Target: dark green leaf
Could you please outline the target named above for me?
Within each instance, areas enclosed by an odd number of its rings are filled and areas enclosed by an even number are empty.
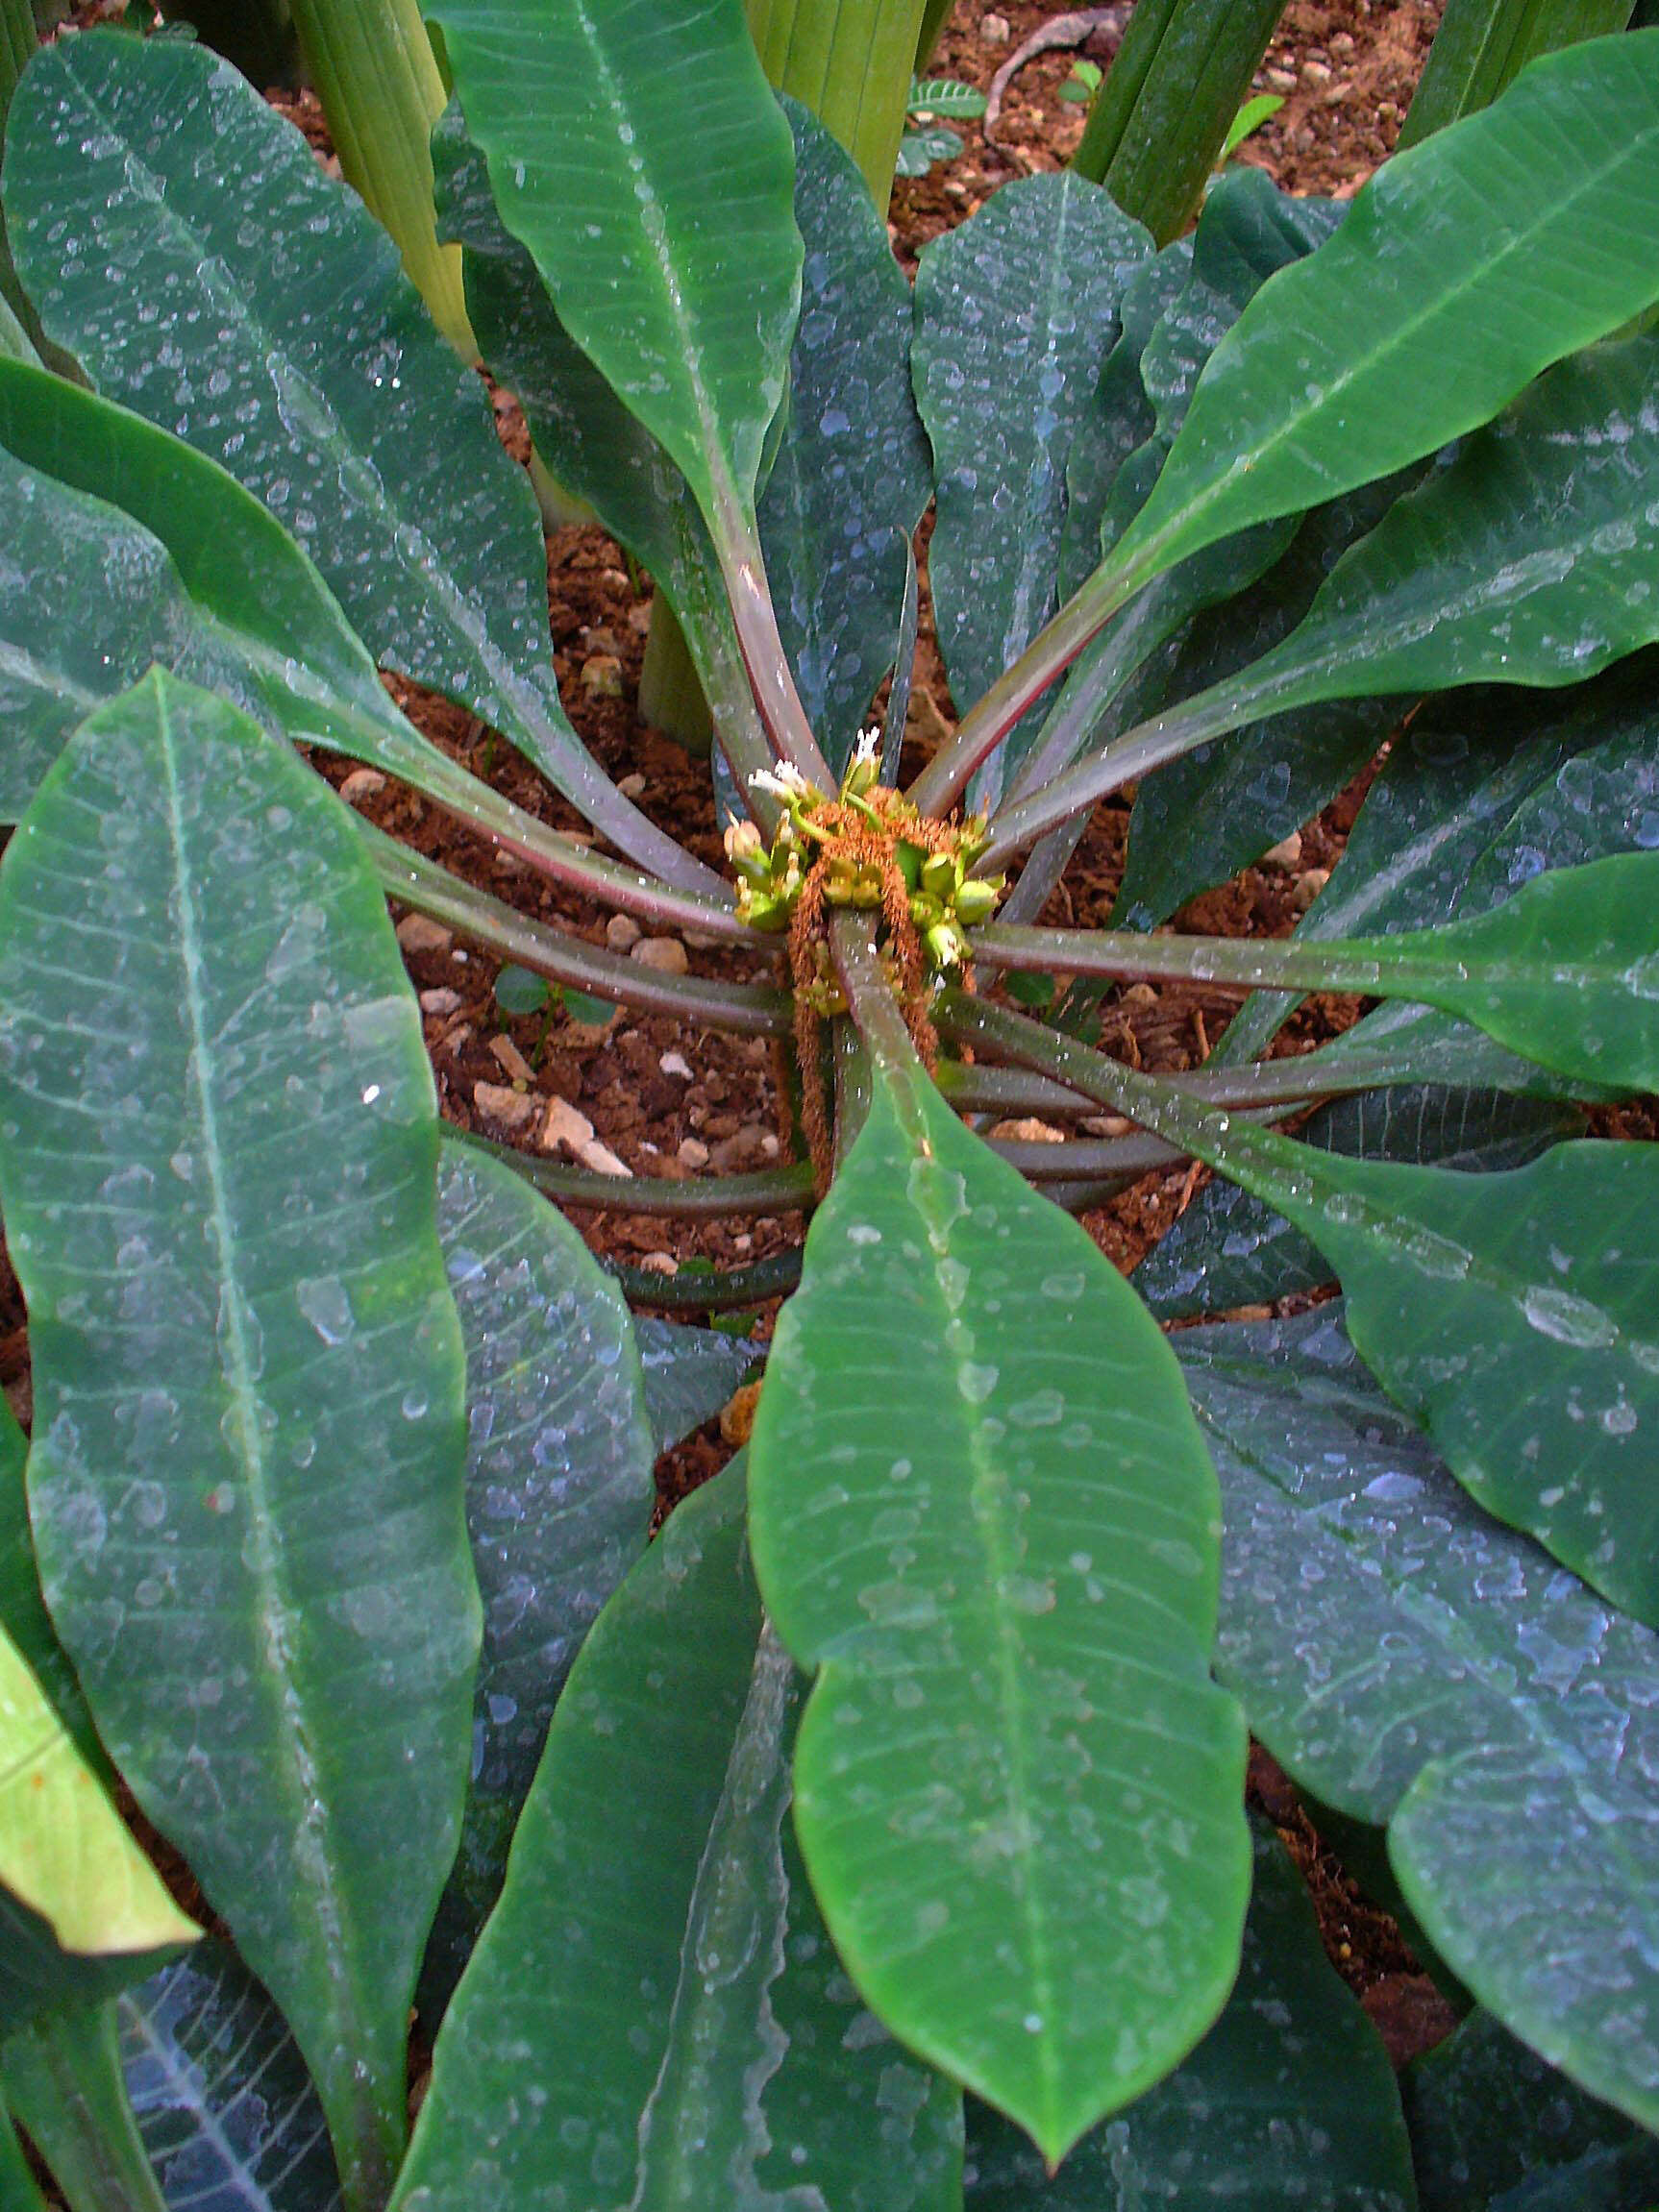
[[[550,987],[544,978],[513,964],[507,964],[498,972],[493,989],[494,1000],[503,1013],[514,1018],[530,1015],[541,1010],[550,1003]]]
[[[755,1375],[765,1349],[714,1328],[702,1328],[642,1316],[633,1323],[643,1372],[646,1403],[657,1452],[667,1450],[722,1409],[740,1386]]]
[[[1214,1566],[1211,1481],[1156,1328],[1088,1238],[967,1134],[922,1073],[878,1075],[870,1115],[809,1234],[803,1288],[780,1315],[752,1442],[754,1546],[777,1631],[816,1679],[797,1755],[797,1824],[821,1905],[854,1979],[903,2040],[1018,2120],[1051,2158],[1168,2070],[1213,2020],[1234,1975],[1247,1878],[1237,1717],[1206,1677]]]
[[[1558,1102],[1519,1099],[1500,1092],[1461,1092],[1407,1085],[1396,1090],[1357,1094],[1322,1108],[1297,1132],[1302,1141],[1321,1149],[1365,1158],[1403,1161],[1472,1171],[1498,1170],[1523,1165],[1553,1142],[1580,1128],[1578,1113]],[[1310,1241],[1272,1208],[1232,1183],[1211,1180],[1135,1271],[1133,1283],[1155,1315],[1166,1319],[1274,1300],[1329,1282],[1332,1269]]]
[[[170,2212],[337,2212],[340,2198],[321,2106],[289,2030],[269,1998],[228,1950],[209,1938],[186,1957],[122,1996],[116,2008],[125,2080],[140,2135]]]
[[[1113,578],[1138,582],[1218,538],[1273,516],[1307,508],[1427,455],[1491,417],[1547,365],[1618,328],[1659,295],[1659,246],[1646,218],[1659,186],[1659,33],[1640,33],[1576,47],[1535,65],[1498,104],[1384,164],[1325,247],[1266,286],[1213,355],[1155,492],[1110,557]]]
[[[37,1416],[28,1478],[42,1586],[105,1742],[149,1817],[181,1848],[248,1959],[283,2004],[317,2075],[354,2197],[395,2164],[403,2124],[406,2011],[427,1926],[455,1847],[464,1785],[478,1610],[462,1514],[462,1355],[435,1234],[436,1118],[418,1020],[382,900],[349,818],[295,757],[220,701],[158,674],[90,720],[47,777],[0,873],[0,1180],[12,1258],[30,1308]]]
[[[1506,2031],[1492,2016],[1476,2010],[1448,2040],[1416,2061],[1403,2079],[1422,2212],[1647,2212],[1659,2199],[1659,2141],[1584,2093]]]
[[[7,2207],[7,2212],[47,2212],[45,2201],[25,2157],[4,2102],[0,2099],[0,2200]]]
[[[1295,2203],[1326,2212],[1416,2212],[1410,2154],[1393,2074],[1376,2033],[1328,1963],[1304,1884],[1276,1838],[1258,1824],[1254,1833],[1254,1881],[1238,1980],[1216,2026],[1177,2070],[1109,2124],[1086,2136],[1051,2181],[1035,2152],[1005,2124],[971,2105],[966,2205],[976,2212],[1203,2212],[1223,2202],[1243,2212],[1278,2212]]]
[[[1393,1867],[1441,1955],[1485,2004],[1591,2091],[1652,2126],[1659,2101],[1659,1920],[1651,1838],[1659,1831],[1659,1639],[1597,1597],[1526,1539],[1482,1513],[1365,1374],[1341,1328],[1341,1308],[1328,1305],[1293,1322],[1185,1332],[1175,1340],[1223,1483],[1226,1533],[1219,1670],[1244,1700],[1253,1732],[1314,1795],[1361,1822],[1389,1822]]]
[[[943,126],[905,130],[901,138],[895,168],[896,175],[909,178],[925,176],[936,165],[955,159],[962,154],[964,142],[958,133]]]
[[[1023,650],[1055,607],[1068,455],[1116,332],[1125,283],[1151,252],[1151,241],[1099,189],[1067,173],[1022,179],[999,191],[976,215],[925,250],[917,276],[914,356],[917,397],[934,454],[938,515],[929,558],[941,649],[958,704],[971,704]],[[1021,741],[1016,737],[974,786],[977,799],[1000,797]]]
[[[897,655],[912,534],[926,510],[932,484],[931,463],[910,386],[912,298],[858,169],[804,107],[784,102],[796,141],[795,211],[805,248],[801,315],[790,359],[789,387],[781,436],[759,507],[761,538],[781,634],[809,720],[832,770],[844,772],[877,687]]]
[[[431,2090],[394,2202],[398,2212],[489,2204],[532,2209],[599,2202],[756,2207],[799,2201],[853,2212],[947,2212],[959,2199],[959,2099],[887,2040],[841,1974],[801,1870],[790,1829],[788,1751],[800,1690],[792,1666],[765,1624],[744,1550],[742,1474],[734,1468],[681,1505],[589,1635],[555,1716],[546,1754],[517,1831],[507,1887],[437,2039]]]
[[[651,0],[607,0],[603,12],[563,0],[438,0],[433,10],[471,133],[487,157],[494,195],[507,228],[529,247],[570,333],[691,482],[706,520],[728,504],[750,525],[763,440],[780,399],[799,297],[802,247],[791,217],[789,134],[766,84],[737,0],[668,13]]]
[[[207,47],[103,34],[58,43],[29,76],[8,131],[7,199],[21,268],[50,331],[84,361],[100,387],[221,463],[264,503],[312,558],[376,657],[456,699],[508,734],[559,789],[630,847],[629,813],[577,740],[560,706],[548,632],[544,548],[530,484],[499,445],[483,388],[433,327],[390,241],[352,192],[327,179],[304,139]],[[667,840],[632,837],[636,856],[673,874]]]
[[[563,1217],[508,1167],[454,1140],[440,1150],[437,1220],[467,1356],[468,1520],[485,1629],[473,1711],[473,1778],[457,1862],[437,1921],[422,1984],[422,2009],[435,2011],[452,1988],[500,1887],[514,1822],[532,1780],[553,1710],[582,1638],[646,1542],[654,1498],[652,1444],[639,1367],[624,1300]]]

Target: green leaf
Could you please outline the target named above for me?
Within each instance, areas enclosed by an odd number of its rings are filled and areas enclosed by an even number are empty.
[[[587,1638],[555,1716],[546,1754],[517,1831],[506,1888],[437,2038],[431,2087],[394,2201],[397,2212],[488,2204],[538,2207],[631,2200],[642,2205],[832,2204],[838,2212],[947,2212],[959,2201],[960,2105],[954,2090],[900,2052],[856,2000],[825,1935],[790,1835],[788,1750],[800,1690],[793,1668],[764,1623],[744,1547],[742,1472],[734,1467],[681,1505]]]
[[[493,988],[495,1003],[505,1015],[515,1018],[539,1012],[550,1003],[550,987],[544,978],[524,968],[508,963],[498,971]]]
[[[137,2127],[170,2212],[337,2212],[340,2199],[322,2109],[289,2029],[268,1997],[229,1950],[208,1938],[182,1959],[119,1998],[116,2012],[125,2078]]]
[[[0,1630],[0,1882],[13,1901],[46,1923],[59,1949],[86,1956],[140,1954],[194,1940],[199,1929],[174,1905],[9,1636]],[[16,2026],[10,1957],[4,1979],[5,2027]]]
[[[1328,1305],[1288,1323],[1185,1332],[1176,1340],[1222,1483],[1226,1522],[1219,1671],[1244,1701],[1253,1732],[1316,1797],[1362,1822],[1389,1822],[1392,1866],[1446,1962],[1513,2030],[1590,2090],[1651,2127],[1659,2114],[1659,1930],[1652,1837],[1659,1829],[1659,1644],[1652,1634],[1608,1607],[1526,1539],[1482,1513],[1362,1370],[1341,1328],[1341,1308]]]
[[[1361,1093],[1322,1107],[1298,1132],[1301,1141],[1322,1150],[1478,1172],[1517,1167],[1582,1126],[1577,1111],[1557,1101],[1518,1099],[1502,1092],[1458,1092],[1431,1086],[1405,1086],[1396,1090]],[[1275,1300],[1329,1282],[1332,1269],[1306,1237],[1261,1200],[1219,1177],[1209,1182],[1133,1273],[1133,1285],[1161,1320]]]
[[[941,646],[954,697],[964,707],[982,693],[1036,634],[1055,607],[1068,455],[1116,332],[1124,284],[1151,252],[1148,234],[1120,212],[1108,196],[1072,174],[1024,178],[1000,190],[973,217],[925,249],[917,278],[914,373],[920,412],[933,449],[938,514],[929,558]],[[974,786],[977,799],[993,801],[1003,789],[1017,737]]]
[[[645,1544],[655,1499],[652,1437],[627,1308],[574,1229],[511,1169],[458,1140],[446,1140],[439,1154],[438,1225],[466,1353],[468,1431],[467,1507],[473,1558],[483,1607],[484,1634],[473,1708],[473,1778],[457,1862],[438,1917],[422,1983],[422,2009],[433,2013],[458,1975],[500,1887],[514,1822],[533,1777],[554,1708],[582,1637]]]
[[[911,539],[930,498],[933,471],[911,386],[912,296],[858,169],[805,107],[784,101],[796,146],[795,212],[805,249],[801,316],[791,355],[786,415],[759,507],[761,540],[781,634],[805,707],[832,771],[844,772],[879,684],[898,653]]]
[[[418,1020],[382,901],[350,819],[300,763],[230,708],[160,674],[91,719],[45,781],[0,875],[0,1184],[12,1256],[30,1309],[37,1415],[28,1476],[42,1586],[105,1742],[151,1820],[183,1851],[246,1958],[284,2007],[320,2082],[352,2201],[364,2201],[394,2166],[403,2126],[406,2014],[425,1932],[455,1847],[464,1788],[478,1608],[462,1515],[462,1354],[435,1233],[436,1120]]]
[[[1588,2097],[1505,2030],[1491,2015],[1476,2010],[1446,2041],[1414,2062],[1403,2082],[1422,2212],[1636,2212],[1659,2200],[1659,2142],[1617,2112]]]
[[[49,2212],[24,2154],[4,2101],[0,2099],[0,2202],[4,2202],[10,2212]]]
[[[986,94],[974,86],[953,79],[911,77],[906,108],[910,113],[922,112],[971,119],[983,114],[988,104]]]
[[[1327,1961],[1306,1887],[1276,1837],[1260,1823],[1254,1825],[1254,1879],[1238,1981],[1216,2026],[1180,2067],[1110,2124],[1090,2133],[1051,2179],[1034,2151],[1008,2126],[971,2106],[966,2204],[972,2212],[1203,2212],[1221,2202],[1244,2212],[1278,2212],[1295,2202],[1340,2212],[1416,2212],[1410,2152],[1393,2072],[1376,2032]]]
[[[684,474],[718,536],[728,508],[751,533],[763,438],[780,403],[798,304],[802,251],[791,215],[791,139],[758,62],[737,0],[673,12],[645,0],[438,0],[433,9],[472,135],[484,151],[504,223],[531,251],[569,332]]]
[[[1410,146],[1461,116],[1491,103],[1528,61],[1577,40],[1623,31],[1632,17],[1632,0],[1449,0],[1399,138],[1401,147]]]
[[[1213,2021],[1233,1977],[1248,1878],[1238,1717],[1206,1676],[1216,1568],[1213,1487],[1161,1337],[1089,1239],[970,1137],[921,1073],[878,1075],[869,1118],[809,1232],[804,1287],[780,1315],[752,1443],[753,1537],[762,1586],[780,1637],[817,1679],[797,1751],[797,1827],[826,1920],[864,1997],[903,2040],[1016,2119],[1054,2160],[1093,2123],[1161,2077]]]
[[[0,2049],[0,2071],[7,2096],[68,2202],[90,2212],[166,2212],[125,2090],[113,2003],[62,2010],[11,2036]]]
[[[960,134],[944,125],[905,130],[901,137],[895,164],[895,175],[904,177],[924,177],[935,166],[958,158],[963,151],[964,143]]]
[[[24,1481],[28,1442],[8,1402],[0,1401],[0,1627],[37,1682],[85,1761],[102,1778],[108,1780],[107,1762],[71,1665],[58,1640],[40,1593]]]
[[[509,736],[557,787],[633,855],[675,880],[678,849],[621,801],[576,738],[560,706],[548,629],[544,548],[531,486],[498,443],[483,388],[432,324],[390,242],[352,193],[326,178],[303,138],[205,46],[108,35],[66,40],[50,50],[21,91],[8,135],[7,193],[21,267],[50,330],[82,359],[102,388],[224,465],[269,507],[315,560],[353,626],[380,660],[456,699]]]
[[[1338,233],[1321,251],[1266,285],[1212,356],[1154,494],[1110,557],[1113,578],[1140,581],[1218,538],[1276,515],[1306,508],[1423,456],[1492,417],[1547,365],[1622,325],[1659,295],[1659,251],[1647,217],[1659,187],[1659,32],[1577,46],[1534,66],[1497,104],[1387,163],[1357,197]]]
[[[716,1328],[702,1328],[641,1316],[632,1323],[642,1367],[646,1403],[657,1452],[666,1451],[722,1409],[744,1382],[753,1378],[764,1355],[764,1347],[735,1339]]]

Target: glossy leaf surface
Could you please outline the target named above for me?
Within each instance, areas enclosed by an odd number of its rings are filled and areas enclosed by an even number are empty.
[[[1184,1333],[1177,1340],[1196,1412],[1217,1462],[1226,1521],[1219,1672],[1243,1699],[1254,1733],[1314,1795],[1362,1822],[1391,1824],[1390,1857],[1414,1909],[1432,1900],[1431,1939],[1452,1969],[1510,2028],[1596,2094],[1652,2126],[1659,2101],[1659,1925],[1651,1840],[1659,1827],[1659,1639],[1479,1509],[1363,1371],[1341,1327],[1341,1307],[1327,1305],[1294,1321]]]
[[[72,1668],[54,1631],[40,1592],[25,1487],[27,1440],[8,1404],[0,1405],[0,1626],[94,1773],[106,1774],[107,1764]]]
[[[94,35],[53,47],[20,97],[8,134],[7,196],[22,267],[49,326],[106,391],[221,463],[263,502],[317,563],[354,627],[381,660],[455,698],[511,737],[557,787],[630,844],[629,814],[576,739],[560,705],[548,634],[544,548],[530,484],[500,446],[481,383],[435,330],[386,236],[353,194],[326,177],[303,138],[206,46]],[[633,837],[639,858],[673,867],[664,841]]]
[[[719,1331],[642,1316],[634,1320],[633,1329],[641,1364],[645,1401],[656,1452],[665,1451],[721,1410],[744,1382],[754,1377],[765,1348]]]
[[[790,135],[767,86],[736,0],[669,12],[645,0],[442,0],[433,9],[472,135],[484,152],[502,219],[531,251],[568,331],[692,484],[706,519],[727,504],[750,521],[764,435],[778,408],[798,306],[802,251],[791,214]]]
[[[766,1629],[744,1549],[742,1474],[733,1468],[680,1506],[585,1642],[554,1719],[547,1751],[518,1829],[506,1890],[443,2026],[410,2158],[394,2200],[398,2212],[494,2202],[542,2212],[575,2204],[728,2205],[744,2212],[799,2201],[853,2212],[947,2212],[958,2196],[959,2098],[890,2043],[841,1974],[801,1870],[789,1827],[789,1750],[800,1688],[789,1659]]]
[[[1578,1132],[1581,1118],[1572,1107],[1556,1102],[1518,1098],[1501,1092],[1473,1092],[1410,1085],[1335,1100],[1319,1110],[1298,1130],[1300,1140],[1322,1150],[1478,1172],[1523,1166],[1553,1142]],[[1273,1301],[1329,1282],[1332,1268],[1307,1238],[1263,1201],[1222,1178],[1209,1181],[1135,1270],[1134,1286],[1161,1320]]]
[[[1018,180],[925,251],[917,278],[914,364],[917,397],[935,458],[937,519],[929,554],[941,648],[956,701],[965,710],[1017,656],[1055,607],[1069,453],[1117,329],[1118,307],[1127,278],[1152,251],[1149,235],[1098,188],[1066,172]],[[1003,790],[1007,768],[991,764],[975,786],[976,799],[991,801]]]
[[[1416,2212],[1410,2152],[1393,2072],[1374,2029],[1328,1964],[1304,1883],[1276,1838],[1260,1824],[1254,1830],[1254,1879],[1238,1981],[1216,2026],[1178,2069],[1115,2119],[1088,2134],[1051,2180],[1035,2151],[1005,2123],[971,2105],[965,2205],[973,2212],[1204,2212],[1219,2202],[1252,2212],[1305,2206],[1323,2212]]]
[[[422,2003],[455,1981],[499,1889],[514,1822],[536,1769],[549,1720],[582,1638],[644,1545],[655,1498],[652,1445],[639,1365],[623,1299],[564,1218],[508,1167],[453,1140],[440,1148],[437,1221],[466,1352],[468,1433],[467,1511],[485,1624],[473,1711],[473,1777],[458,1856],[430,1951]]]
[[[340,2199],[322,2108],[290,2032],[270,1999],[227,1949],[208,1938],[183,1959],[121,1996],[115,2007],[125,2081],[139,2131],[169,2212],[337,2212]]]
[[[1659,2140],[1584,2093],[1510,2034],[1490,2015],[1476,2009],[1447,2040],[1415,2061],[1403,2079],[1422,2212],[1642,2212],[1659,2197]]]
[[[349,818],[293,756],[223,703],[158,674],[87,724],[44,783],[0,876],[0,1180],[12,1256],[30,1308],[37,1412],[28,1480],[42,1585],[105,1741],[150,1818],[186,1855],[246,1957],[285,2006],[321,2084],[351,2186],[361,2195],[394,2159],[402,2126],[405,2018],[425,1929],[454,1850],[463,1790],[479,1610],[462,1516],[462,1352],[434,1232],[436,1121],[417,1017],[382,901]]]
[[[1357,197],[1340,230],[1322,251],[1267,285],[1213,355],[1155,492],[1111,556],[1114,575],[1144,578],[1224,535],[1277,514],[1304,509],[1426,455],[1491,417],[1549,363],[1619,327],[1659,295],[1659,256],[1647,219],[1659,181],[1659,32],[1581,46],[1538,63],[1494,106],[1387,163]]]
[[[1186,1417],[1167,1346],[1087,1237],[968,1135],[919,1069],[879,1078],[868,1120],[810,1230],[803,1286],[780,1317],[751,1447],[755,1562],[780,1636],[817,1678],[797,1751],[797,1830],[836,1944],[866,1998],[905,2041],[1011,2115],[1056,2159],[1095,2121],[1162,2075],[1213,2020],[1235,1972],[1249,1856],[1238,1793],[1243,1746],[1236,1714],[1206,1676],[1216,1562],[1211,1477]]]

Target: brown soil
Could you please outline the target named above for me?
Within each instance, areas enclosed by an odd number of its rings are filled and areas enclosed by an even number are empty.
[[[624,1167],[658,1177],[762,1166],[781,1152],[776,1076],[768,1047],[624,1011],[604,1025],[582,1025],[562,1013],[507,1019],[493,1000],[494,960],[420,922],[403,932],[446,1118],[533,1150],[553,1100],[574,1104]],[[1286,105],[1242,152],[1292,190],[1350,195],[1391,147],[1440,12],[1436,0],[1294,0],[1257,81]],[[556,662],[568,713],[600,760],[652,817],[716,866],[721,846],[706,766],[640,723],[635,704],[651,591],[613,544],[593,529],[562,529],[549,541],[548,569]],[[1453,2020],[1386,1916],[1368,1905],[1319,1840],[1286,1778],[1258,1755],[1250,1785],[1308,1875],[1331,1956],[1379,2024],[1398,2063],[1445,2034]],[[1007,177],[1062,163],[1082,130],[1082,110],[1058,98],[1074,56],[1049,53],[1031,61],[1008,89],[997,145],[966,122],[962,159],[895,187],[890,227],[902,260],[970,212]],[[370,819],[452,869],[598,945],[607,922],[504,855],[492,855],[433,807],[348,762],[318,763]],[[682,1228],[629,1211],[626,1178],[618,1176],[614,1206],[572,1217],[597,1253],[669,1275],[695,1258],[728,1268],[781,1251],[800,1238],[799,1215],[725,1218]],[[1240,997],[1221,988],[1134,986],[1109,1002],[1103,1042],[1133,1064],[1162,1071],[1194,1068],[1218,1039]],[[1332,865],[1354,816],[1365,778],[1304,831],[1295,863],[1257,867],[1188,910],[1187,925],[1228,934],[1285,935],[1300,913],[1298,875]],[[582,826],[508,748],[463,712],[395,682],[393,691],[427,733],[547,823]],[[1036,0],[962,1],[932,67],[984,87],[1026,35],[1060,11]],[[1104,1252],[1127,1271],[1191,1200],[1203,1175],[1184,1167],[1148,1178],[1086,1221]],[[1127,808],[1103,805],[1051,913],[1084,924],[1107,914],[1122,868]],[[665,1505],[718,1470],[742,1431],[730,1416],[689,1438],[657,1470]],[[951,704],[937,655],[926,640],[907,731],[906,776],[949,729]],[[28,1417],[27,1347],[14,1288],[0,1304],[0,1385]],[[1328,999],[1304,1008],[1275,1049],[1302,1050],[1353,1021],[1359,1002]],[[767,959],[687,943],[693,971],[749,977],[765,971]],[[326,156],[320,111],[304,95],[281,101]],[[1651,1118],[1638,1115],[1621,1133],[1654,1134]],[[505,405],[502,425],[510,444],[523,432]],[[118,11],[118,0],[99,0],[82,18]]]

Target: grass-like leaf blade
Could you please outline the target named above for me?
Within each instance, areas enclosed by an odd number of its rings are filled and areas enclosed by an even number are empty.
[[[405,2028],[419,1951],[455,1846],[465,1782],[479,1616],[462,1506],[462,1355],[435,1230],[436,1118],[418,1020],[380,896],[350,820],[293,755],[222,702],[160,674],[91,719],[47,777],[0,873],[0,1183],[12,1256],[30,1309],[37,1411],[29,1480],[42,1586],[103,1737],[149,1818],[184,1851],[244,1954],[282,2003],[317,2077],[354,2202],[388,2180],[403,2132]]]
[[[1239,1719],[1206,1673],[1217,1564],[1212,1476],[1189,1422],[1171,1355],[1144,1310],[1088,1239],[964,1130],[920,1071],[878,1074],[870,1117],[809,1233],[803,1287],[781,1315],[752,1441],[753,1543],[778,1634],[817,1679],[797,1749],[797,1826],[825,1916],[864,1997],[904,2041],[1018,2121],[1054,2160],[1092,2124],[1163,2075],[1215,2018],[1235,1972],[1248,1873]]]

